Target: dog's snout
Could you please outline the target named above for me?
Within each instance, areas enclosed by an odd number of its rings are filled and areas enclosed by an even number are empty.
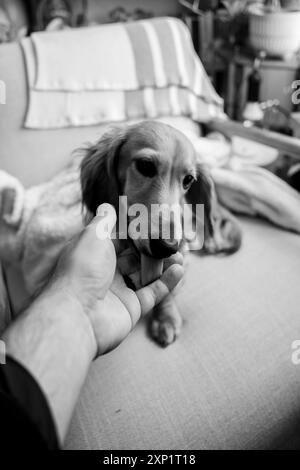
[[[153,239],[150,242],[150,247],[152,256],[159,259],[166,258],[174,254],[178,251],[179,247],[179,243],[175,240]]]

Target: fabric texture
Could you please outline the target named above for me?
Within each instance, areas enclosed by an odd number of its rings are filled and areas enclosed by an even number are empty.
[[[82,200],[79,178],[79,164],[82,158],[74,158],[72,164],[68,165],[65,170],[47,183],[33,187],[25,192],[21,214],[18,223],[12,224],[0,217],[0,258],[10,264],[19,264],[23,273],[26,283],[26,287],[29,294],[34,294],[41,288],[48,279],[59,254],[67,241],[80,232],[84,225],[83,221]],[[0,187],[0,193],[6,188]],[[16,179],[16,184],[20,183]]]
[[[206,122],[214,118],[223,116],[223,102],[214,89],[194,49],[188,30],[182,22],[174,18],[157,18],[123,24],[114,24],[55,32],[35,33],[22,41],[25,56],[29,87],[29,104],[25,121],[25,128],[53,128],[90,125],[105,122],[125,121],[129,119],[152,118],[163,116],[187,116],[200,122]]]
[[[145,322],[140,323],[120,347],[110,354],[97,359],[91,368],[74,416],[65,445],[66,449],[154,449],[271,449],[300,448],[300,366],[292,364],[292,341],[299,339],[300,325],[299,307],[300,303],[299,277],[300,269],[300,236],[277,229],[261,221],[240,219],[244,237],[241,251],[230,257],[200,257],[190,253],[186,280],[175,300],[184,319],[182,334],[174,344],[165,349],[158,347],[147,335]]]
[[[300,193],[269,171],[263,168],[246,166],[241,165],[239,168],[233,169],[230,165],[226,168],[218,168],[212,169],[212,175],[216,188],[219,201],[229,209],[237,213],[246,214],[253,216],[262,216],[276,225],[300,233]]]
[[[233,212],[258,217],[262,217],[280,227],[300,233],[300,193],[270,171],[258,165],[256,154],[246,159],[241,155],[237,154],[234,145],[229,143],[224,138],[220,141],[221,135],[212,133],[208,138],[199,137],[192,134],[188,135],[194,146],[200,161],[204,163],[209,169],[214,182],[219,202]],[[219,139],[213,141],[213,137]]]

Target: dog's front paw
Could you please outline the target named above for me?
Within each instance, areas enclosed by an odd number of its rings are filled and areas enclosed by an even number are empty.
[[[165,347],[173,343],[176,339],[180,333],[180,328],[173,324],[169,319],[165,320],[152,319],[150,327],[150,333],[152,337],[157,343],[163,347]]]
[[[176,340],[179,335],[181,331],[182,325],[182,320],[174,301],[166,306],[160,305],[154,313],[150,320],[150,334],[153,339],[161,346],[165,347],[171,344]]]

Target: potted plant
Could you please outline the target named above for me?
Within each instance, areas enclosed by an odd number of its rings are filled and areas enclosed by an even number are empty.
[[[271,56],[278,56],[287,59],[291,58],[300,48],[300,2],[297,0],[269,0],[261,4],[253,4],[249,9],[249,33],[250,45],[256,50],[262,50]]]
[[[232,46],[236,46],[244,42],[245,36],[245,29],[247,29],[247,9],[251,3],[251,0],[222,0],[220,3],[221,7],[218,11],[216,16],[218,28],[221,33],[221,35],[226,37],[226,41]]]

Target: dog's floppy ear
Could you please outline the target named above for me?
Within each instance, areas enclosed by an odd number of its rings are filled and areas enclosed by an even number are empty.
[[[207,170],[202,165],[198,165],[197,170],[197,178],[189,190],[186,196],[187,203],[192,204],[194,219],[196,216],[196,204],[204,204],[204,221],[199,221],[201,227],[204,223],[204,242],[203,247],[206,253],[233,253],[239,249],[241,244],[241,232],[235,220],[231,214],[218,203],[217,197],[213,181]]]
[[[81,177],[82,199],[84,204],[94,216],[99,205],[105,202],[110,203],[116,207],[120,189],[117,174],[118,155],[121,148],[126,139],[126,129],[123,127],[114,127],[104,134],[98,142],[84,149],[86,153],[81,165]]]

